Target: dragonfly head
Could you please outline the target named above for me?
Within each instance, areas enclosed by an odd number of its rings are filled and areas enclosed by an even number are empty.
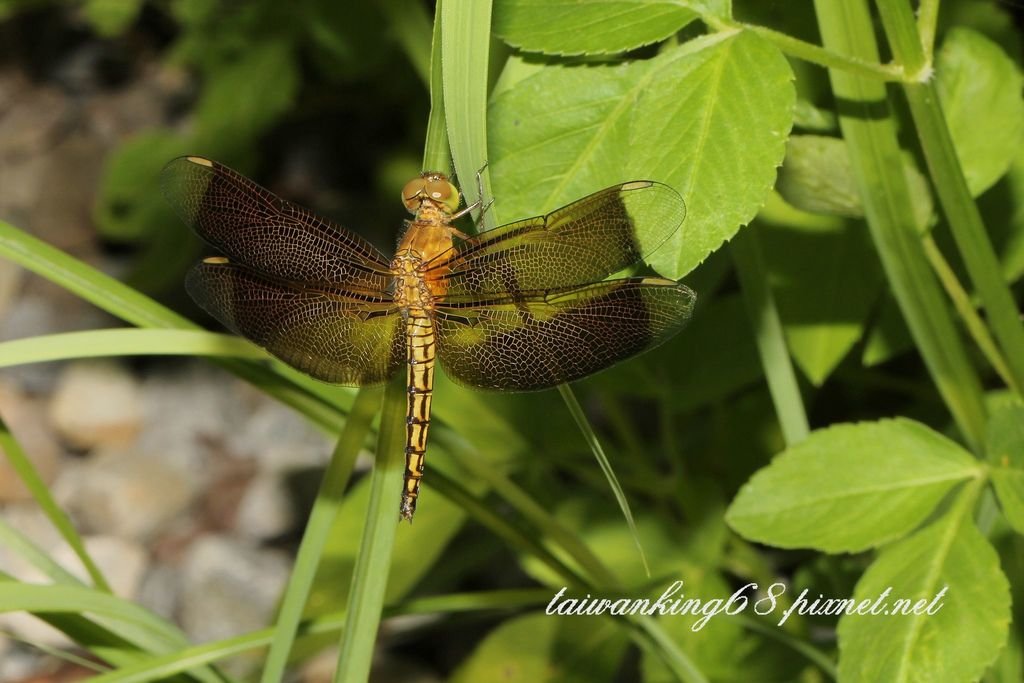
[[[423,201],[430,201],[445,208],[448,213],[454,213],[458,209],[460,202],[460,195],[456,187],[448,180],[447,176],[439,172],[424,172],[418,177],[406,184],[402,191],[402,199],[405,206],[411,213],[416,213]]]

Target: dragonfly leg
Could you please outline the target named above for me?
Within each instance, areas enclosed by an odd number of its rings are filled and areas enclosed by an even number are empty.
[[[483,199],[485,195],[483,184],[483,173],[489,165],[486,160],[483,165],[475,174],[476,182],[478,193],[478,199],[453,215],[451,220],[457,219],[478,209],[481,209],[475,219],[476,224],[480,222],[486,213],[494,205],[494,197],[484,203]]]

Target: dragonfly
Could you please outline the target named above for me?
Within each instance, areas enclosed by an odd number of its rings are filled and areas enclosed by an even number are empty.
[[[413,520],[423,474],[437,358],[454,382],[491,391],[536,391],[584,378],[662,343],[677,333],[691,316],[696,296],[689,287],[654,275],[606,279],[643,259],[669,238],[685,219],[685,203],[672,187],[653,181],[631,181],[608,187],[551,212],[471,235],[458,230],[453,221],[482,207],[479,201],[464,208],[458,188],[441,172],[424,172],[402,188],[402,202],[412,216],[391,260],[363,238],[271,192],[224,165],[202,157],[186,156],[169,161],[160,180],[167,200],[183,220],[222,255],[204,259],[187,275],[186,288],[194,300],[224,326],[253,342],[292,367],[327,383],[360,386],[384,382],[405,367],[407,386],[405,465],[399,520]]]

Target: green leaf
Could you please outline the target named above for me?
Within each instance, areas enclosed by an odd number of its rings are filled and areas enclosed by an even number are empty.
[[[886,599],[890,614],[843,615],[839,624],[839,680],[851,682],[900,681],[976,681],[994,660],[1006,639],[1010,617],[1009,587],[995,550],[971,523],[960,515],[948,514],[924,530],[885,549],[860,580],[852,599],[875,601],[889,589]],[[892,613],[895,599],[908,598],[911,604],[933,605],[933,614],[907,615]]]
[[[812,213],[863,218],[863,205],[853,176],[848,153],[843,142],[838,138],[814,135],[793,135],[787,142],[786,157],[775,188],[793,207]]]
[[[992,482],[1001,506],[1010,525],[1019,533],[1024,534],[1024,403],[1017,400],[999,406],[992,412],[988,428],[986,449],[988,458],[993,465]]]
[[[754,649],[750,641],[744,642],[745,636],[740,620],[723,614],[709,618],[699,613],[694,614],[665,616],[658,619],[668,636],[682,648],[693,659],[693,663],[712,680],[743,680],[743,658],[741,652],[749,653]],[[703,606],[719,599],[723,606],[734,591],[718,574],[691,570],[686,572],[681,589],[670,597],[681,600],[698,599]],[[667,683],[677,680],[671,674],[660,658],[649,652],[644,652],[641,660],[645,683]],[[657,598],[669,586],[659,586],[649,592],[652,599]]]
[[[392,558],[397,529],[394,512],[398,506],[405,463],[400,454],[405,437],[405,378],[399,372],[386,384],[374,466],[370,478],[369,501],[364,515],[359,549],[353,569],[351,587],[346,605],[346,619],[342,632],[335,676],[335,681],[368,680],[391,567],[395,565]]]
[[[467,683],[481,681],[502,681],[506,683],[588,683],[614,680],[627,644],[624,630],[610,619],[566,618],[537,613],[509,619],[489,633],[451,677],[451,683]]]
[[[833,133],[837,131],[838,123],[835,115],[832,111],[817,107],[808,100],[798,96],[794,109],[794,126],[804,130],[825,133]]]
[[[727,512],[727,522],[744,537],[779,547],[809,547],[831,552],[856,552],[899,538],[921,523],[955,484],[982,475],[977,462],[957,444],[917,422],[898,418],[876,422],[841,424],[813,432],[806,440],[786,450],[744,484]]]
[[[213,71],[204,87],[202,96],[197,106],[197,121],[196,146],[201,149],[218,151],[218,155],[225,156],[224,150],[231,151],[250,142],[278,119],[292,104],[299,85],[299,74],[292,45],[285,40],[254,42],[236,60]]]
[[[8,581],[0,581],[0,612],[10,612],[23,611],[42,614],[78,614],[89,613],[100,624],[108,621],[119,626],[132,627],[132,641],[140,647],[155,653],[167,652],[187,645],[185,638],[170,624],[143,608],[131,602],[94,589],[68,585],[37,585]]]
[[[576,0],[495,0],[493,32],[511,45],[527,51],[561,55],[602,54],[629,50],[666,39],[698,17],[697,13],[675,0],[654,0],[640,3],[629,0],[605,0],[582,3]]]
[[[691,41],[648,60],[613,66],[552,66],[518,82],[493,101],[489,117],[496,209],[504,220],[539,214],[614,183],[638,179],[662,180],[676,188],[687,203],[688,215],[682,227],[649,260],[662,275],[677,278],[691,270],[753,218],[771,188],[792,121],[794,94],[789,66],[777,48],[751,33],[723,33]]]
[[[900,354],[908,352],[914,348],[914,344],[897,304],[891,292],[887,292],[881,300],[874,324],[867,338],[861,360],[864,365],[868,367],[882,363]]]
[[[775,209],[770,214],[762,211],[761,241],[781,319],[786,331],[790,353],[813,384],[821,385],[862,335],[866,319],[879,295],[883,281],[881,269],[866,228],[861,222]]]
[[[185,140],[167,131],[153,131],[136,136],[120,145],[107,161],[101,182],[99,194],[93,217],[101,234],[106,238],[122,242],[136,240],[142,236],[161,229],[182,229],[159,189],[159,173],[168,160],[187,152],[187,144]]]
[[[1024,99],[1020,93],[1024,84],[1020,70],[998,45],[981,34],[966,28],[955,28],[949,32],[937,58],[936,66],[938,93],[956,150],[972,195],[977,196],[990,187],[1005,173],[1024,140]]]
[[[794,135],[788,140],[786,158],[780,173],[776,190],[794,207],[812,213],[860,218],[864,217],[863,202],[855,181],[848,151],[844,142],[840,138],[812,135]],[[932,221],[934,207],[928,183],[910,155],[903,154],[904,170],[914,206],[916,223],[923,231]]]
[[[86,19],[101,36],[107,37],[116,36],[128,28],[135,20],[141,10],[142,0],[88,0],[83,7],[83,12]]]

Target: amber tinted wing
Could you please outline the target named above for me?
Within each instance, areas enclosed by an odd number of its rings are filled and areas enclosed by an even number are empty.
[[[519,221],[480,234],[433,259],[429,265],[451,296],[544,290],[596,282],[624,268],[656,250],[679,226],[685,217],[685,205],[679,194],[669,186],[650,181],[634,181],[610,187],[581,199],[544,216]]]
[[[257,271],[291,281],[342,284],[366,291],[383,292],[390,282],[389,263],[374,247],[360,237],[317,216],[310,211],[279,198],[269,191],[221,164],[198,157],[180,157],[168,163],[161,176],[164,194],[182,219],[202,237],[236,263],[242,263]]]
[[[691,314],[696,295],[686,286],[661,278],[630,278],[559,290],[527,293],[472,302],[440,304],[435,312],[439,356],[447,374],[459,382],[482,388],[519,391],[538,390],[585,377],[663,342],[681,329]]]
[[[389,298],[355,297],[345,290],[299,288],[279,279],[228,263],[225,259],[210,259],[197,265],[187,278],[186,287],[194,299],[205,309],[231,330],[250,339],[290,365],[323,381],[340,384],[361,385],[385,381],[405,361],[405,346],[401,316]]]

